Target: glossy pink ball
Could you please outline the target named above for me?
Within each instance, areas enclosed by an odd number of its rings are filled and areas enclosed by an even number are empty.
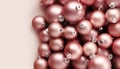
[[[86,20],[83,20],[79,22],[77,26],[77,30],[80,34],[84,35],[88,35],[86,34],[90,33],[91,29],[92,29],[92,25],[91,25],[90,21]]]
[[[45,17],[46,19],[49,23],[58,22],[59,22],[62,16],[63,15],[61,15],[63,11],[63,7],[60,5],[55,4],[50,6],[46,9],[45,13]]]
[[[102,55],[95,55],[97,56],[89,61],[88,69],[111,69],[112,65],[111,67],[111,63],[110,60],[106,57]]]
[[[97,45],[95,43],[91,42],[86,42],[83,46],[83,51],[86,56],[90,56],[97,53]]]
[[[68,65],[68,64],[64,62],[65,57],[63,53],[53,53],[48,60],[48,63],[51,69],[66,69]]]
[[[105,14],[101,11],[94,11],[91,15],[90,20],[93,26],[93,27],[98,28],[102,27],[105,23]]]
[[[108,9],[105,15],[106,15],[106,19],[111,23],[117,23],[120,19],[120,9],[114,8],[116,9]]]
[[[48,33],[48,29],[46,29],[42,30],[39,34],[39,37],[40,41],[44,42],[48,42],[50,39],[50,37]]]
[[[51,50],[55,51],[59,51],[63,49],[64,47],[64,43],[63,39],[59,38],[55,38],[57,39],[51,39],[49,43],[49,48],[50,46]]]
[[[78,34],[76,29],[74,27],[70,26],[66,26],[64,30],[64,37],[67,39],[75,39],[76,38]]]
[[[85,14],[85,8],[82,3],[77,1],[72,0],[68,2],[64,5],[63,11],[63,15],[67,21],[72,22],[70,23],[75,23],[81,20],[81,18],[82,20]]]
[[[120,38],[116,38],[118,39],[114,40],[112,47],[112,50],[115,55],[120,56]]]
[[[46,25],[45,20],[43,16],[37,15],[39,16],[35,16],[32,21],[32,26],[38,31],[39,31],[45,28]]]
[[[39,45],[38,52],[41,57],[45,57],[48,58],[50,56],[51,52],[48,44],[46,43],[42,43]]]
[[[50,32],[48,32],[50,36],[54,38],[58,38],[59,37],[63,34],[64,30],[61,24],[59,23],[51,23],[48,28],[48,31]]]
[[[100,45],[100,47],[105,49],[110,47],[113,41],[111,35],[108,34],[108,33],[104,33],[98,36],[98,42],[97,40],[99,47]]]
[[[41,58],[37,58],[34,63],[34,69],[47,69],[48,67],[47,61],[45,59]]]
[[[76,69],[87,69],[87,66],[88,60],[85,56],[81,56],[79,59],[75,60],[72,61],[73,68]]]
[[[114,24],[110,24],[108,27],[108,32],[114,37],[120,37],[120,22]]]
[[[74,41],[73,42],[69,42],[66,46],[64,50],[64,53],[66,57],[72,60],[75,60],[81,57],[83,53],[83,50],[81,46],[78,42]]]
[[[55,0],[42,0],[40,1],[44,4],[43,5],[47,6],[51,5],[55,3]]]
[[[82,3],[88,6],[93,5],[94,4],[96,0],[81,0]]]
[[[120,69],[120,56],[115,56],[113,59],[113,63],[112,61],[114,69]]]

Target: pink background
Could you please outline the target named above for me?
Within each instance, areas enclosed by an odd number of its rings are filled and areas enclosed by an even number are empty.
[[[37,56],[37,46],[39,45],[38,40],[34,31],[31,26],[31,20],[33,17],[34,16],[41,13],[39,9],[39,0],[0,0],[0,69],[33,69],[33,63],[35,59]]]

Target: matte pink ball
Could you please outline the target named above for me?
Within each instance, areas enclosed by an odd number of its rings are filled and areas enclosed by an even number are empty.
[[[83,51],[86,56],[89,56],[97,53],[97,45],[95,43],[91,42],[86,42],[83,46]]]
[[[55,4],[50,6],[46,9],[45,14],[45,16],[46,20],[50,23],[55,22],[59,22],[60,20],[59,19],[63,16],[61,15],[63,11],[63,7],[61,5]]]
[[[72,60],[75,60],[81,57],[83,53],[83,50],[80,44],[78,43],[80,42],[73,41],[71,42],[69,42],[66,46],[64,50],[64,53],[66,57]]]
[[[106,19],[111,23],[117,23],[120,19],[120,9],[116,8],[114,9],[108,9],[105,15],[106,15]]]
[[[111,35],[108,34],[108,33],[104,33],[98,36],[98,42],[97,40],[99,47],[100,45],[100,47],[105,49],[110,47],[113,41]]]
[[[120,7],[120,0],[105,0],[107,5],[111,8]]]
[[[73,64],[74,69],[87,69],[87,64],[88,60],[85,56],[81,56],[79,59],[75,60],[72,61],[72,66]]]
[[[50,39],[50,37],[48,33],[48,29],[43,29],[45,30],[40,31],[39,36],[40,41],[44,42],[48,42]]]
[[[110,51],[106,49],[98,48],[98,50],[97,54],[100,54],[105,56],[108,57],[110,53]]]
[[[114,69],[120,69],[120,56],[115,56],[113,59],[113,63],[112,61]]]
[[[88,35],[86,34],[90,33],[91,29],[92,29],[92,25],[91,25],[90,21],[86,20],[83,20],[79,22],[77,26],[77,30],[80,34],[84,35]]]
[[[78,34],[76,29],[74,27],[70,26],[66,26],[64,30],[64,37],[67,39],[75,39],[76,38]]]
[[[45,57],[48,58],[50,56],[51,52],[48,44],[46,43],[41,43],[38,48],[38,52],[41,57]]]
[[[90,20],[93,26],[93,27],[98,28],[102,27],[105,23],[105,14],[101,11],[94,11],[91,15]]]
[[[112,47],[112,50],[115,55],[120,56],[120,38],[116,38],[118,39],[114,40]]]
[[[51,39],[49,43],[49,48],[50,46],[51,50],[55,51],[59,51],[63,49],[64,47],[64,43],[63,39],[59,38],[55,38],[57,39]]]
[[[120,27],[120,22],[117,23],[113,24],[110,24],[108,27],[108,32],[114,37],[120,37],[120,29],[119,31]]]
[[[51,69],[66,69],[68,65],[68,64],[64,62],[65,57],[63,53],[53,53],[48,60],[48,63]]]
[[[44,4],[43,5],[47,6],[51,5],[55,3],[55,0],[42,0],[40,1]]]
[[[81,0],[82,3],[88,6],[93,5],[94,4],[96,0]]]
[[[48,65],[46,60],[42,58],[37,58],[34,63],[34,69],[47,69]]]
[[[51,23],[48,28],[48,31],[50,32],[48,32],[51,37],[56,38],[60,37],[63,33],[64,31],[64,29],[60,23]]]
[[[96,55],[96,57],[90,60],[88,65],[88,69],[111,69],[112,65],[111,67],[111,63],[110,60],[106,57],[102,55]]]
[[[82,20],[85,14],[85,8],[82,3],[77,1],[72,0],[68,2],[64,5],[63,11],[63,15],[67,21],[72,22],[70,23],[75,23],[81,20],[81,18]]]
[[[45,28],[46,25],[45,20],[43,16],[37,15],[39,16],[35,16],[32,21],[32,26],[38,31],[39,31]]]

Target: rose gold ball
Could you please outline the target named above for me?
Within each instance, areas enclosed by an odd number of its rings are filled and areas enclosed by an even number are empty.
[[[50,46],[51,50],[55,51],[59,51],[63,49],[64,47],[64,43],[63,39],[59,38],[55,38],[57,39],[51,39],[49,43],[49,48]]]
[[[81,56],[79,59],[75,60],[72,61],[73,68],[76,69],[87,69],[87,64],[88,60],[85,56]]]
[[[58,38],[59,37],[63,34],[64,30],[61,24],[59,23],[51,23],[48,28],[48,31],[50,32],[48,32],[50,36],[54,38]]]
[[[59,18],[63,15],[60,14],[63,12],[63,7],[60,5],[55,4],[50,6],[46,9],[45,14],[45,16],[46,20],[50,23],[55,22],[59,22]]]
[[[50,56],[51,52],[48,44],[46,43],[42,43],[39,45],[38,52],[41,57],[45,57],[48,58]]]
[[[55,0],[42,0],[40,1],[44,4],[43,5],[47,6],[51,5],[55,3]]]
[[[106,15],[106,19],[111,23],[117,23],[120,19],[120,9],[116,8],[114,9],[108,9],[105,15]]]
[[[88,6],[93,5],[94,4],[96,0],[81,0],[82,3]]]
[[[64,50],[65,56],[70,59],[73,60],[75,60],[81,57],[83,53],[83,50],[80,44],[78,43],[80,42],[72,41],[74,42],[69,42],[66,46]]]
[[[116,56],[112,59],[114,60],[112,61],[114,69],[120,69],[120,56]]]
[[[102,27],[105,23],[105,14],[101,11],[94,11],[91,16],[90,18],[91,24],[92,22],[93,27],[98,28]]]
[[[51,69],[66,69],[68,65],[68,64],[64,62],[65,57],[63,53],[53,53],[48,60],[48,63]]]
[[[90,60],[88,65],[88,69],[111,69],[112,65],[111,67],[111,63],[110,60],[106,57],[102,55],[96,55],[96,57]]]
[[[104,33],[98,36],[98,42],[97,40],[99,47],[100,45],[100,47],[105,49],[110,47],[113,41],[111,35],[108,34],[108,33]]]
[[[37,58],[34,63],[34,69],[47,69],[48,67],[47,61],[45,59],[41,58]]]
[[[39,34],[39,37],[40,41],[44,42],[48,42],[50,39],[50,37],[48,33],[48,29],[46,29],[42,30]]]
[[[120,56],[120,38],[116,38],[118,39],[115,39],[112,46],[112,50],[115,55]]]
[[[83,20],[83,18],[85,14],[85,8],[82,3],[74,0],[70,0],[72,1],[68,1],[64,6],[63,11],[63,15],[67,21],[71,22],[69,23],[74,23],[80,21],[82,18]]]
[[[35,16],[32,21],[32,26],[38,31],[39,31],[45,28],[46,25],[44,17],[40,15],[36,16]]]
[[[119,31],[120,26],[120,22],[117,23],[113,24],[110,24],[108,27],[108,32],[114,37],[120,37],[120,29]]]
[[[97,53],[97,45],[95,43],[91,42],[86,42],[83,46],[83,51],[86,56],[89,56]]]
[[[79,22],[77,26],[77,30],[80,34],[84,35],[88,35],[86,34],[90,33],[91,29],[92,29],[92,25],[91,25],[90,21],[86,20],[83,20]]]
[[[76,38],[78,34],[76,29],[74,27],[70,26],[66,26],[64,30],[64,37],[67,39],[75,39]]]

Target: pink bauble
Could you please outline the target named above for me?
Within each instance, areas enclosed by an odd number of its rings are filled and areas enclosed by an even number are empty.
[[[39,36],[40,41],[44,42],[48,42],[50,39],[50,37],[48,33],[48,29],[43,29],[45,30],[40,31]]]
[[[64,42],[62,38],[57,38],[55,39],[51,39],[49,43],[49,46],[51,50],[55,51],[59,51],[63,49],[64,47]]]
[[[105,0],[107,5],[111,8],[120,7],[120,0]]]
[[[106,57],[102,55],[96,55],[95,58],[94,58],[90,60],[88,65],[88,69],[111,69],[112,65],[111,67],[111,63],[110,60]]]
[[[75,23],[81,20],[81,18],[82,20],[85,14],[85,8],[82,3],[77,1],[72,0],[68,2],[64,5],[63,11],[63,15],[65,18],[67,20],[71,23]]]
[[[108,27],[108,31],[109,33],[110,34],[114,37],[120,37],[120,22],[114,24],[110,24]]]
[[[80,34],[84,35],[88,35],[86,34],[90,33],[91,29],[92,29],[92,25],[91,25],[90,21],[86,20],[83,20],[79,22],[77,26],[77,30]]]
[[[61,5],[55,4],[53,5],[52,5],[47,8],[45,12],[45,16],[46,20],[50,23],[56,22],[60,22],[62,17],[62,15],[61,15],[63,11],[63,7]]]
[[[114,9],[109,9],[107,10],[105,16],[106,14],[106,19],[111,23],[117,23],[120,19],[120,9],[116,8]]]
[[[82,56],[76,60],[73,60],[72,63],[74,69],[87,69],[87,67],[88,59],[84,56]]]
[[[50,56],[51,52],[48,44],[46,43],[41,43],[38,48],[38,52],[41,57],[45,57],[48,58]]]
[[[83,46],[83,51],[86,56],[90,56],[97,53],[97,45],[95,43],[91,42],[86,42]]]
[[[108,33],[104,33],[98,36],[98,41],[97,39],[98,44],[100,47],[105,49],[110,47],[113,41],[111,35],[108,34]]]
[[[45,28],[46,25],[44,17],[40,15],[36,16],[35,16],[32,21],[32,26],[38,31],[39,31]]]
[[[64,30],[64,37],[67,39],[75,39],[76,38],[78,34],[76,29],[74,27],[70,26],[66,26]]]
[[[64,30],[61,24],[59,23],[51,23],[48,28],[48,33],[51,37],[56,38],[60,37],[63,33],[64,31]]]
[[[118,39],[115,39],[112,46],[112,50],[115,55],[120,56],[120,38],[116,38]]]
[[[34,69],[47,69],[48,67],[47,61],[45,59],[41,58],[37,58],[34,63]]]
[[[80,42],[73,41],[71,42],[69,42],[66,46],[64,50],[64,53],[66,57],[72,60],[75,60],[81,57],[83,53],[83,50],[80,44],[78,43]]]
[[[51,69],[66,69],[68,66],[68,64],[64,62],[65,57],[63,53],[53,53],[48,60],[48,63]]]
[[[116,56],[112,59],[114,60],[112,61],[114,69],[120,69],[120,56]]]
[[[91,15],[90,20],[93,26],[93,27],[98,28],[102,27],[105,23],[105,14],[101,11],[94,11]]]

